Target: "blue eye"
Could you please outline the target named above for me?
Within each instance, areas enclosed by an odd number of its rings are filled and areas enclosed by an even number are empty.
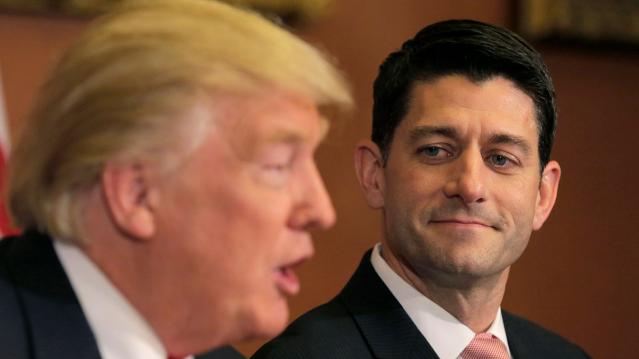
[[[424,146],[419,148],[417,151],[418,154],[427,156],[428,157],[449,157],[451,154],[448,150],[440,146],[432,145],[427,145],[429,146]]]
[[[440,153],[442,149],[438,147],[434,146],[427,146],[423,148],[422,147],[421,152],[424,154],[428,156],[436,156]]]
[[[489,158],[490,162],[495,165],[499,167],[502,167],[507,165],[510,160],[509,158],[503,155],[497,154],[489,156]]]
[[[423,162],[430,164],[437,164],[445,162],[452,158],[454,155],[452,151],[443,145],[425,145],[417,149],[416,154]]]

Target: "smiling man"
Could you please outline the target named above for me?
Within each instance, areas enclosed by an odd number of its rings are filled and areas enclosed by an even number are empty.
[[[589,357],[579,347],[536,325],[500,309],[510,267],[524,252],[532,232],[541,228],[554,206],[561,173],[559,163],[549,160],[556,124],[554,89],[547,69],[538,53],[516,35],[504,29],[471,20],[450,20],[426,27],[385,60],[375,81],[372,139],[360,142],[355,153],[356,172],[368,205],[383,212],[383,240],[365,255],[358,269],[341,293],[334,299],[299,318],[279,337],[261,349],[254,358],[578,358]]]
[[[162,359],[200,354],[238,340],[277,335],[288,321],[287,298],[300,290],[293,268],[313,255],[310,230],[332,227],[336,216],[312,157],[329,127],[319,108],[347,108],[352,100],[344,79],[327,58],[310,45],[254,13],[208,0],[140,0],[125,3],[98,21],[64,54],[40,93],[20,142],[14,152],[8,197],[12,216],[25,231],[22,236],[0,240],[0,357],[13,359],[44,358]],[[240,356],[229,349],[201,356],[208,358]]]

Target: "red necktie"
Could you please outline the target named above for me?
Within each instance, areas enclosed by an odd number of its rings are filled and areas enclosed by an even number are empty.
[[[460,355],[461,358],[466,359],[510,359],[507,348],[501,340],[495,336],[489,333],[478,333]]]

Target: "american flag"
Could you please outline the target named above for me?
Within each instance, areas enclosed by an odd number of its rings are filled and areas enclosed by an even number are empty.
[[[0,237],[17,233],[16,229],[11,226],[5,204],[5,198],[4,198],[7,175],[7,161],[10,150],[10,136],[8,130],[7,116],[6,114],[2,80],[1,72],[0,75]]]

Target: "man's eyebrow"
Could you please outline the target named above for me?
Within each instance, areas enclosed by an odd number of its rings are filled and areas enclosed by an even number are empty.
[[[296,144],[297,143],[301,143],[310,140],[310,134],[306,131],[301,130],[297,128],[285,126],[282,127],[274,131],[267,137],[266,141],[271,143],[275,142]],[[329,132],[330,128],[330,122],[324,118],[320,118],[319,141],[323,140]]]
[[[274,132],[269,136],[267,138],[266,142],[271,143],[279,142],[284,143],[289,143],[293,144],[303,142],[305,138],[305,136],[296,131],[288,129],[281,129]]]
[[[421,140],[421,139],[433,136],[440,136],[449,138],[453,140],[458,140],[459,136],[458,132],[455,128],[451,127],[443,126],[419,126],[410,130],[409,134],[409,138],[411,143],[415,143]]]
[[[531,152],[531,147],[528,141],[527,141],[522,137],[514,135],[509,134],[497,133],[499,134],[494,134],[489,137],[488,144],[500,144],[513,145],[519,148],[527,155]]]
[[[415,143],[425,138],[433,136],[440,136],[452,139],[453,140],[459,140],[460,138],[458,131],[454,127],[440,126],[419,126],[410,130],[409,135],[411,143]],[[525,154],[529,154],[531,151],[531,146],[529,142],[522,137],[515,135],[503,133],[498,133],[490,136],[488,140],[488,144],[502,144],[513,145],[520,148]]]

